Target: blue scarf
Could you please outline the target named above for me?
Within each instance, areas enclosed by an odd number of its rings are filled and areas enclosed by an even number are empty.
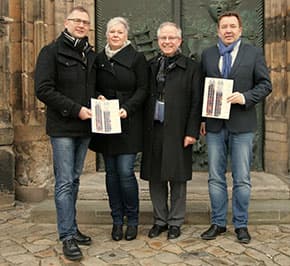
[[[222,77],[224,78],[228,78],[229,74],[231,69],[232,59],[231,53],[236,45],[240,40],[240,37],[238,40],[231,44],[227,46],[222,42],[220,38],[219,37],[218,43],[218,47],[220,55],[221,56],[223,57],[222,73]]]

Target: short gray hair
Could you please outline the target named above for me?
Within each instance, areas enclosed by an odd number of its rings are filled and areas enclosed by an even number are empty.
[[[160,24],[159,28],[157,30],[157,37],[159,37],[161,29],[166,26],[171,26],[175,28],[176,28],[178,37],[181,38],[182,38],[182,31],[180,27],[175,23],[171,22],[162,22],[164,23]]]
[[[74,7],[70,10],[68,15],[67,18],[71,16],[70,15],[75,11],[78,11],[84,13],[86,13],[90,19],[90,15],[87,9],[82,6],[76,6]]]
[[[106,35],[108,34],[111,27],[117,24],[122,24],[127,32],[128,35],[129,31],[129,25],[127,20],[123,17],[115,17],[113,18],[112,18],[108,21],[106,29]]]

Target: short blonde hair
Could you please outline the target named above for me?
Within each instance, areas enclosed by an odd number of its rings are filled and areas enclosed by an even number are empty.
[[[180,27],[175,23],[171,22],[162,22],[164,23],[160,24],[159,28],[157,30],[157,37],[159,37],[161,29],[166,26],[171,26],[176,28],[178,37],[181,38],[182,38],[182,31]]]
[[[113,18],[112,18],[108,21],[106,29],[106,35],[108,34],[111,27],[117,24],[122,24],[124,27],[128,35],[129,29],[129,25],[127,20],[123,17],[115,17]]]

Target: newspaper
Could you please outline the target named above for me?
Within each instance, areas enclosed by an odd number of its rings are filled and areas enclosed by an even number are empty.
[[[121,123],[119,113],[119,100],[99,100],[92,98],[91,100],[92,120],[91,118],[92,124],[92,132],[97,133],[108,134],[112,134],[121,133]]]
[[[206,77],[205,79],[204,92],[203,101],[202,116],[205,117],[215,118],[222,119],[229,119],[231,104],[227,102],[227,98],[232,94],[233,88],[233,80],[227,79]]]

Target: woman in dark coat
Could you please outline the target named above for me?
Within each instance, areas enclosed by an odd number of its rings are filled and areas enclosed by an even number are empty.
[[[179,48],[182,42],[181,35],[181,29],[174,23],[166,22],[161,24],[157,32],[158,44],[162,54],[154,58],[149,62],[150,90],[150,97],[146,105],[145,126],[145,138],[141,170],[141,178],[149,181],[150,194],[153,206],[154,216],[154,224],[149,233],[149,237],[153,238],[169,228],[168,235],[169,240],[180,236],[180,227],[184,221],[186,194],[186,181],[192,179],[192,147],[199,135],[199,131],[201,115],[200,69],[198,64],[181,54]],[[168,199],[168,182],[170,186],[171,203],[169,208],[167,203]]]
[[[134,171],[134,165],[137,153],[142,150],[143,130],[143,103],[147,96],[148,73],[146,60],[143,54],[138,52],[133,48],[128,40],[128,31],[129,29],[127,21],[121,17],[115,17],[110,20],[107,25],[107,44],[102,52],[97,57],[97,69],[98,99],[119,99],[122,134],[101,135],[101,134],[94,136],[90,144],[90,149],[103,154],[105,164],[106,176],[106,184],[113,221],[112,238],[117,241],[121,240],[123,236],[123,229],[124,217],[127,216],[127,229],[125,235],[126,240],[131,240],[136,238],[137,232],[139,209],[138,186]]]

